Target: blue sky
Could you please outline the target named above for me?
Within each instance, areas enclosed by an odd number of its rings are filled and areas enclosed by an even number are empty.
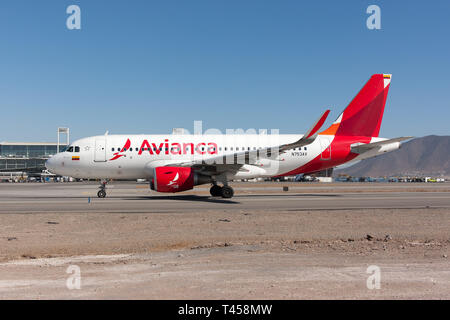
[[[34,1],[2,0],[0,4],[0,108],[1,112],[0,141],[55,141],[57,126],[70,126],[72,139],[104,133],[170,133],[172,127],[184,127],[192,131],[194,120],[203,120],[203,128],[279,128],[281,133],[304,133],[325,108],[332,108],[329,123],[334,120],[373,73],[392,73],[393,77],[380,136],[389,137],[400,136],[449,135],[450,105],[450,18],[450,1],[343,1],[193,0],[189,1],[57,0]],[[81,7],[81,30],[67,30],[66,25],[66,7],[75,3]],[[381,7],[381,30],[369,30],[366,26],[366,9],[371,3]]]

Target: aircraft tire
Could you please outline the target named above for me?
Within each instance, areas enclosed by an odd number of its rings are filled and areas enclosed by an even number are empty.
[[[103,190],[99,190],[97,194],[98,197],[101,198],[105,198],[106,196],[106,192]]]
[[[210,192],[211,196],[215,197],[223,195],[222,194],[222,187],[221,187],[217,185],[213,185],[210,189]]]
[[[234,194],[234,191],[232,187],[228,186],[223,186],[221,192],[222,190],[221,194],[223,198],[232,198]]]

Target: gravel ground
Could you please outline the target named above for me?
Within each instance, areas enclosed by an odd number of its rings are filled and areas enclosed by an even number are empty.
[[[445,207],[370,209],[302,210],[246,209],[237,205],[227,210],[214,209],[214,202],[204,209],[183,211],[183,204],[189,201],[180,201],[180,209],[161,212],[126,212],[64,211],[64,213],[35,211],[41,205],[37,202],[26,212],[0,212],[0,297],[4,299],[69,299],[76,298],[99,299],[313,299],[414,299],[450,299],[450,293],[450,209]],[[70,275],[66,272],[69,265],[79,266],[81,273],[81,290],[69,290],[65,284]],[[372,265],[378,266],[381,273],[381,289],[367,289],[367,268]],[[246,192],[257,195],[259,190]]]

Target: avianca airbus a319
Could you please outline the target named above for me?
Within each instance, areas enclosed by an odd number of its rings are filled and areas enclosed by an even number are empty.
[[[412,137],[402,137],[391,139],[380,138],[379,133],[391,79],[390,74],[374,74],[330,127],[320,131],[330,111],[326,110],[314,125],[303,135],[242,134],[190,135],[106,135],[84,138],[73,142],[66,150],[55,155],[45,162],[48,170],[56,174],[78,178],[102,179],[97,197],[106,197],[105,185],[109,179],[148,179],[152,190],[169,193],[187,191],[200,184],[211,184],[210,195],[231,198],[234,192],[227,182],[236,179],[289,176],[304,173],[312,173],[335,167],[348,162],[369,158],[400,148],[400,142]]]

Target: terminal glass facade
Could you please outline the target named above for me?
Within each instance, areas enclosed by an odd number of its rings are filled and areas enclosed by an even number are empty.
[[[0,157],[17,158],[47,158],[52,155],[56,154],[57,146],[55,145],[24,145],[20,144],[16,145],[10,145],[12,144],[4,145],[0,144]],[[60,145],[60,149],[62,151],[65,146]]]
[[[0,143],[0,171],[34,171],[38,172],[45,169],[45,161],[52,155],[57,154],[57,145],[53,143],[52,144],[40,143],[16,143],[18,144],[10,143]],[[60,145],[60,151],[64,150],[67,147],[64,145]]]

